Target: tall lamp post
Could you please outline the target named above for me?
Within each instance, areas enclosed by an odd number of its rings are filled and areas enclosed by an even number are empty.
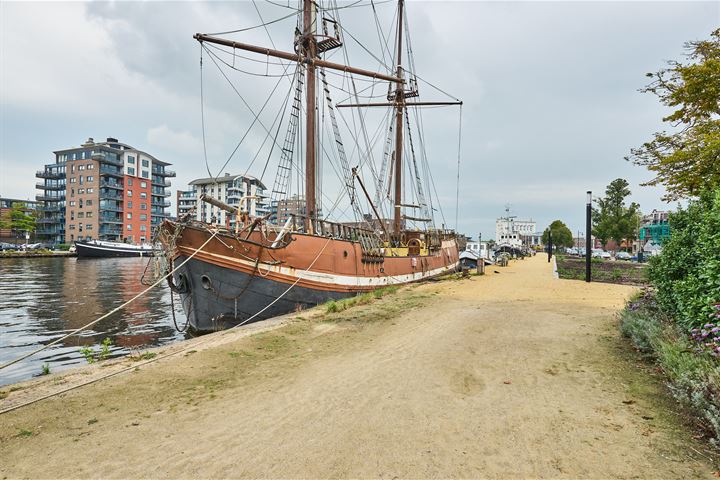
[[[586,247],[585,262],[586,266],[585,279],[586,283],[591,281],[591,228],[592,206],[592,195],[591,191],[587,191],[586,214]]]

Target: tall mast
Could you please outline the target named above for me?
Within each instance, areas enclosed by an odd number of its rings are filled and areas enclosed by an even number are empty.
[[[315,36],[316,24],[316,15],[314,2],[310,0],[304,0],[303,30],[304,42],[304,53],[306,61],[306,139],[306,160],[305,165],[306,183],[306,212],[307,218],[306,229],[307,233],[313,233],[314,229],[313,221],[317,216],[316,187],[316,115],[316,69],[314,61],[317,53],[317,45]]]
[[[399,235],[401,228],[402,216],[401,212],[402,196],[402,177],[403,167],[402,163],[403,143],[403,124],[404,102],[404,90],[403,83],[397,83],[396,95],[395,96],[396,118],[395,165],[394,226],[394,232]],[[403,12],[404,0],[399,0],[398,5],[397,50],[397,69],[396,76],[401,79],[403,78],[402,61],[402,38]]]

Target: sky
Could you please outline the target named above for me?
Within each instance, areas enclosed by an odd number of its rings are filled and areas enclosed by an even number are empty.
[[[705,38],[720,25],[720,2],[574,2],[464,2],[408,1],[407,13],[417,73],[423,80],[462,100],[458,230],[473,237],[493,238],[496,220],[509,204],[512,215],[536,220],[540,231],[556,218],[564,221],[573,232],[583,228],[586,190],[601,194],[612,179],[625,177],[643,211],[676,207],[662,202],[663,188],[639,186],[652,177],[646,170],[623,160],[631,149],[650,139],[655,131],[670,128],[660,120],[669,112],[651,95],[637,91],[647,83],[646,73],[660,70],[668,60],[683,60],[683,42]],[[269,143],[262,143],[291,84],[284,77],[267,76],[284,73],[279,66],[239,59],[236,66],[257,75],[234,74],[231,79],[242,100],[205,54],[201,90],[200,47],[191,35],[250,28],[266,22],[290,15],[286,0],[267,1],[248,2],[0,2],[0,197],[34,199],[37,170],[53,160],[52,151],[81,145],[88,138],[114,137],[174,165],[173,193],[195,178],[217,174],[255,117],[243,102],[257,112],[274,87],[277,91],[224,171],[260,176]],[[455,227],[459,108],[425,109],[423,119],[428,160],[446,224]],[[295,20],[293,16],[264,28],[255,28],[225,36],[239,41],[291,50]],[[382,51],[371,10],[365,7],[341,10],[343,27],[378,57]],[[349,60],[355,66],[379,72],[381,64],[345,35]],[[394,3],[378,1],[375,8],[385,33],[393,19]],[[421,99],[429,101],[450,98],[421,82]],[[367,121],[374,131],[383,114],[371,113]],[[328,165],[323,167],[329,185],[338,186]],[[331,84],[347,88],[339,75],[328,75]],[[208,164],[204,158],[203,117]],[[351,164],[358,156],[349,145]],[[266,173],[264,180],[271,184],[274,174]],[[370,85],[358,78],[358,89]],[[347,96],[340,92],[333,98],[338,101]],[[340,53],[331,60],[345,62]],[[329,186],[325,196],[335,198]]]

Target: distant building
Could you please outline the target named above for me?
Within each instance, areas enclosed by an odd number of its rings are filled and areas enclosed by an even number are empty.
[[[474,253],[477,257],[490,259],[490,252],[488,248],[488,242],[467,241],[465,251]]]
[[[210,177],[197,179],[190,182],[188,191],[183,192],[183,208],[188,210],[195,206],[195,219],[203,222],[234,226],[234,217],[223,210],[200,200],[201,194],[206,194],[231,206],[239,207],[242,197],[256,197],[249,199],[246,207],[251,216],[264,216],[270,213],[270,207],[267,194],[267,187],[257,178],[250,176],[226,174],[217,178]]]
[[[105,142],[95,142],[91,137],[82,146],[55,151],[55,161],[36,173],[36,177],[44,180],[35,187],[43,192],[35,197],[40,202],[37,234],[38,238],[50,243],[68,243],[82,239],[95,239],[136,243],[151,241],[153,227],[158,225],[170,214],[165,211],[171,205],[168,200],[170,183],[166,178],[175,176],[175,172],[165,169],[170,164],[159,160],[147,153],[136,149],[113,138],[107,138]]]
[[[302,216],[306,215],[306,202],[304,196],[293,195],[289,198],[277,201],[276,210],[276,223],[281,226],[285,224],[288,219],[293,215],[297,215]]]
[[[531,219],[529,220],[519,220],[509,215],[505,217],[501,217],[496,220],[496,235],[495,237],[497,246],[507,245],[516,249],[528,244],[525,242],[538,242],[537,237],[537,223]],[[531,243],[528,245],[536,245],[540,243]],[[539,235],[541,240],[542,234]]]
[[[20,205],[24,205],[24,210],[27,212],[37,211],[38,202],[34,201],[5,198],[0,198],[0,219],[3,219],[7,217],[12,209]],[[18,232],[13,232],[11,228],[0,228],[0,241],[4,241],[6,242],[20,238]],[[24,235],[22,238],[24,243]]]
[[[197,196],[194,190],[185,191],[179,190],[176,193],[176,214],[178,218],[184,215],[189,213],[196,207],[197,203]]]

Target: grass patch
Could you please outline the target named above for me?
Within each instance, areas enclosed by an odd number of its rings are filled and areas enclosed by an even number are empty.
[[[648,281],[646,269],[646,265],[641,263],[624,261],[608,261],[596,258],[591,259],[591,279],[598,282],[634,285],[647,285]],[[585,280],[585,259],[577,257],[570,257],[563,255],[557,255],[556,260],[557,270],[559,278],[564,279],[581,280]]]
[[[17,438],[29,437],[35,434],[34,433],[34,432],[24,429],[20,429],[18,433],[14,436]]]
[[[144,353],[136,355],[130,356],[129,359],[134,362],[153,359],[157,356],[157,353],[153,352],[144,352]]]

